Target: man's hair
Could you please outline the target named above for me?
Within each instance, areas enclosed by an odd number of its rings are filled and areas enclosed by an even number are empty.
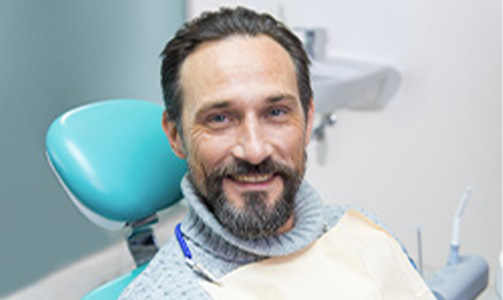
[[[242,7],[232,8],[223,8],[216,12],[206,12],[199,17],[185,24],[168,43],[162,53],[161,82],[168,120],[175,122],[178,132],[182,134],[181,120],[183,95],[180,83],[180,69],[185,59],[201,44],[205,42],[219,40],[238,35],[248,36],[267,35],[281,45],[289,54],[293,61],[295,67],[300,100],[306,118],[312,96],[309,72],[309,59],[303,48],[301,41],[284,25],[268,14],[256,12]]]

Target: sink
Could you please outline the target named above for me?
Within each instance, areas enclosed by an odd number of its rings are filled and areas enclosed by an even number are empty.
[[[368,110],[382,109],[396,92],[400,84],[401,77],[397,70],[391,67],[379,64],[368,62],[344,58],[328,58],[321,60],[313,60],[311,67],[311,80],[313,89],[315,109],[318,113],[327,114],[331,113],[341,108],[346,108]]]

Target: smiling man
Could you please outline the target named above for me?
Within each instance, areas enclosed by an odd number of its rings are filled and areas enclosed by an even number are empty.
[[[300,252],[312,244],[337,223],[349,208],[332,205],[323,205],[316,192],[304,179],[306,156],[305,148],[309,141],[312,128],[314,109],[308,69],[309,61],[300,41],[283,25],[268,15],[237,7],[206,14],[186,24],[167,45],[163,52],[162,83],[166,108],[162,124],[175,154],[188,162],[189,172],[182,182],[182,191],[190,207],[188,214],[177,229],[177,234],[159,252],[146,269],[123,293],[122,299],[210,299],[210,294],[202,287],[201,282],[214,282],[240,267],[275,257],[281,257]]]
[[[287,232],[293,225],[294,196],[304,175],[305,156],[304,149],[309,140],[313,115],[312,100],[308,99],[307,111],[303,110],[297,86],[295,67],[287,51],[270,37],[264,34],[252,36],[240,34],[220,40],[205,42],[185,60],[180,69],[180,81],[183,100],[181,133],[177,130],[176,122],[169,121],[169,111],[165,116],[164,127],[173,148],[178,156],[188,159],[190,180],[222,225],[237,236],[248,239],[268,236],[278,231]]]

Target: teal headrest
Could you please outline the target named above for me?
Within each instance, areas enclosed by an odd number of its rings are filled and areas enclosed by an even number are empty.
[[[141,219],[173,204],[181,198],[180,181],[186,171],[186,163],[174,155],[161,126],[163,107],[151,102],[127,99],[118,99],[99,102],[76,108],[65,113],[56,119],[49,128],[46,139],[47,155],[50,163],[67,191],[78,207],[89,217],[93,219],[100,216],[113,222],[127,222]]]

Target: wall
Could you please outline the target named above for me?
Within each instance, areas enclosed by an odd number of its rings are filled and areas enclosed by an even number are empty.
[[[328,159],[323,166],[316,162],[317,145],[309,145],[310,158],[307,177],[315,185],[326,202],[357,204],[377,214],[392,228],[414,257],[416,256],[416,226],[422,225],[424,263],[427,267],[438,268],[446,262],[451,234],[452,219],[461,195],[467,185],[472,184],[475,189],[466,210],[461,229],[462,253],[480,253],[489,261],[494,273],[502,244],[502,227],[501,92],[501,2],[496,0],[484,1],[467,0],[457,1],[345,0],[325,1],[319,0],[249,1],[213,1],[191,0],[189,5],[191,17],[206,8],[214,8],[223,3],[234,4],[239,3],[276,13],[290,26],[325,27],[329,32],[327,50],[330,55],[348,56],[387,63],[398,69],[403,77],[401,88],[384,110],[372,112],[342,110],[337,113],[339,122],[327,132]]]
[[[159,55],[164,45],[185,18],[183,1],[166,1],[158,0],[141,3],[137,1],[70,1],[60,0],[42,1],[8,0],[0,2],[0,225],[0,297],[40,278],[48,273],[92,252],[100,250],[123,236],[122,232],[110,234],[92,224],[74,208],[51,172],[45,160],[45,134],[50,123],[56,116],[73,107],[100,99],[120,97],[139,98],[161,103],[161,94],[159,86]]]

